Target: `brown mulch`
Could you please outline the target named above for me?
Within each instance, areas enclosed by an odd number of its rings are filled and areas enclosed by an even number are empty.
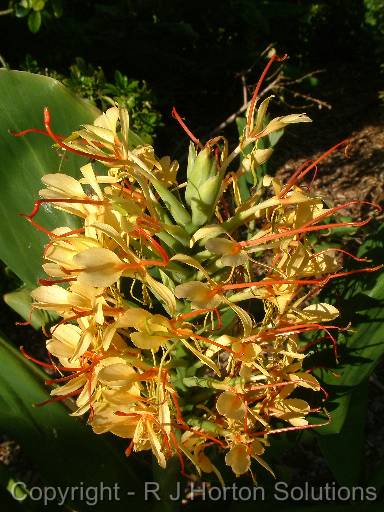
[[[370,124],[354,132],[349,136],[350,144],[346,153],[342,150],[337,151],[321,162],[318,167],[318,173],[313,185],[313,191],[323,196],[329,205],[335,205],[352,201],[370,201],[378,203],[384,200],[384,127],[380,124]],[[277,169],[276,175],[285,182],[306,159],[314,160],[320,156],[322,152],[316,152],[302,160],[290,159]],[[361,208],[357,205],[350,209],[352,216],[359,216]]]

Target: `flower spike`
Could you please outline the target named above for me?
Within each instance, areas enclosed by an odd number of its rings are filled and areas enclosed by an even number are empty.
[[[323,159],[338,149],[348,146],[349,140],[339,142],[317,158],[300,166],[285,184],[270,176],[260,177],[260,170],[272,154],[267,135],[299,122],[311,122],[305,114],[290,114],[267,121],[265,117],[271,97],[258,104],[262,84],[273,63],[285,60],[274,54],[265,66],[250,101],[244,133],[231,151],[225,137],[212,138],[204,147],[173,107],[172,114],[192,141],[189,148],[186,183],[180,183],[177,174],[179,164],[167,156],[159,158],[149,143],[134,147],[128,142],[129,114],[124,108],[112,107],[66,138],[53,132],[49,108],[44,109],[44,130],[30,129],[13,134],[19,136],[35,133],[47,135],[61,148],[98,163],[87,162],[81,167],[79,180],[60,172],[43,176],[44,187],[31,212],[22,216],[49,238],[42,252],[44,276],[32,295],[31,312],[38,308],[56,316],[55,324],[42,327],[48,359],[41,361],[21,348],[23,356],[50,372],[45,384],[52,387],[51,398],[38,405],[71,400],[73,416],[85,416],[95,434],[111,433],[127,440],[125,454],[149,451],[163,469],[171,457],[178,457],[182,475],[194,480],[194,473],[213,473],[224,486],[223,478],[209,456],[212,451],[219,452],[236,476],[253,473],[254,464],[274,473],[263,458],[272,435],[324,426],[332,420],[318,405],[328,398],[326,390],[304,363],[309,351],[319,343],[332,349],[337,363],[340,358],[337,335],[348,330],[338,306],[320,301],[319,292],[336,279],[381,270],[380,264],[350,270],[342,267],[343,260],[366,261],[335,243],[326,245],[322,235],[340,227],[364,227],[381,208],[373,202],[353,200],[330,208],[310,190]],[[48,230],[34,219],[44,204],[76,217],[77,223]],[[356,204],[370,210],[364,219],[337,220],[338,213]],[[314,425],[308,418],[323,412],[329,419]],[[310,172],[313,176],[309,186],[301,183]]]

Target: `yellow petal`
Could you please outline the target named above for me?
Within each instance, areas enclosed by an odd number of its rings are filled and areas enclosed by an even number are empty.
[[[252,454],[255,455],[261,455],[264,453],[265,449],[264,445],[258,440],[254,440],[252,443],[251,448],[252,446]]]
[[[69,304],[69,292],[63,288],[57,285],[53,285],[51,286],[41,286],[33,290],[31,293],[32,298],[37,302],[44,304],[44,309],[56,309],[56,306],[67,305]]]
[[[120,363],[109,365],[100,370],[98,374],[98,378],[102,383],[111,387],[120,387],[130,385],[132,382],[132,378],[136,376],[135,370],[129,365]]]
[[[303,426],[308,425],[308,421],[304,418],[300,417],[294,417],[296,418],[291,418],[288,420],[291,425],[299,427]]]
[[[81,171],[88,184],[92,187],[95,192],[100,200],[103,200],[103,194],[99,185],[93,169],[92,163],[88,163],[80,168]]]
[[[45,263],[41,266],[46,274],[52,277],[67,277],[67,274],[55,263],[54,263],[48,262],[50,263]]]
[[[175,297],[172,291],[166,286],[150,276],[148,273],[145,277],[145,282],[149,287],[154,295],[159,298],[163,305],[166,311],[171,315],[175,314],[176,308],[176,302]]]
[[[252,362],[257,355],[261,352],[261,347],[258,345],[250,343],[243,343],[240,341],[235,341],[232,345],[232,349],[237,353],[236,358],[242,361],[247,362]]]
[[[320,303],[316,304],[313,304],[306,307],[301,311],[304,313],[307,319],[311,318],[315,321],[323,322],[333,320],[339,316],[339,312],[337,308],[332,305],[325,303]]]
[[[283,401],[283,405],[282,407],[284,411],[289,412],[294,412],[307,413],[310,411],[310,407],[307,402],[301,399],[293,398],[295,399],[286,399]]]
[[[141,332],[135,332],[130,334],[131,339],[135,346],[139,347],[138,348],[157,351],[160,347],[160,346],[164,344],[168,338],[164,336],[149,335]]]
[[[290,115],[278,117],[270,121],[264,130],[262,130],[263,135],[266,135],[275,131],[279,130],[283,128],[288,124],[298,123],[305,122],[313,122],[310,118],[304,114],[290,114]]]
[[[158,438],[151,425],[151,424],[150,420],[146,420],[146,427],[153,452],[157,459],[158,463],[162,468],[166,468],[166,460],[161,448],[162,448],[162,446]]]
[[[123,313],[117,320],[117,328],[121,328],[134,327],[135,329],[140,331],[145,329],[146,324],[148,320],[151,316],[150,312],[141,308],[130,308]]]
[[[110,107],[106,112],[101,114],[100,116],[96,118],[93,124],[95,126],[107,129],[115,133],[116,129],[117,122],[119,118],[119,109],[116,107]]]
[[[52,336],[52,340],[47,341],[47,348],[51,353],[57,357],[68,357],[68,351],[72,350],[70,356],[72,356],[79,342],[82,332],[80,328],[72,324],[62,324],[53,329]]]
[[[79,275],[78,280],[79,282],[90,286],[103,288],[114,284],[120,277],[123,271],[123,264],[116,254],[109,250],[104,248],[90,248],[74,256],[73,261],[75,264],[83,269]]]
[[[100,141],[102,144],[105,140],[108,144],[114,144],[114,138],[115,134],[109,129],[103,127],[86,124],[83,125],[87,133],[88,137],[83,138],[89,138],[89,142],[94,141],[92,142]],[[93,138],[91,134],[95,135],[97,137]],[[83,135],[83,130],[79,132]]]
[[[224,228],[218,225],[210,225],[201,228],[195,232],[191,239],[190,243],[190,247],[194,247],[192,246],[198,241],[204,238],[208,238],[215,237],[225,232]]]
[[[88,349],[92,342],[94,338],[95,334],[91,328],[89,328],[82,332],[82,333],[79,340],[74,352],[71,358],[71,362],[72,362],[82,355],[83,355],[86,350]]]
[[[216,407],[219,413],[231,419],[238,420],[244,419],[245,412],[245,408],[244,404],[240,398],[235,394],[228,391],[224,391],[218,398],[216,403]]]
[[[48,174],[42,177],[41,181],[51,189],[51,190],[59,192],[63,194],[69,198],[84,198],[85,196],[83,189],[79,182],[74,178],[68,175],[60,173],[53,174]]]
[[[290,380],[294,382],[298,380],[301,381],[297,383],[297,384],[303,387],[315,390],[315,391],[319,391],[320,389],[320,385],[316,378],[312,375],[304,372],[297,372],[299,373],[291,374],[289,376]]]
[[[221,255],[231,255],[233,254],[237,244],[236,242],[223,238],[210,238],[205,244],[206,248],[211,252]]]
[[[220,304],[222,299],[219,295],[212,295],[210,287],[206,284],[198,281],[190,281],[192,282],[185,283],[181,285],[176,286],[175,291],[175,296],[179,298],[185,298],[191,301],[193,306],[199,308],[215,308]]]
[[[138,421],[138,417],[134,416],[118,416],[115,414],[116,408],[110,406],[105,404],[95,404],[95,413],[91,425],[95,433],[100,434],[108,432],[111,432],[118,436],[125,438],[132,438],[134,434]]]
[[[223,266],[235,267],[239,266],[244,265],[247,263],[248,259],[247,255],[242,251],[235,255],[226,255],[222,256],[220,260]]]
[[[131,402],[136,402],[140,394],[140,387],[137,382],[132,384],[127,387],[119,388],[103,389],[103,397],[107,402],[116,406],[121,410],[125,407]]]
[[[246,445],[239,444],[232,447],[225,457],[225,461],[227,465],[231,467],[234,473],[238,476],[245,473],[250,469],[251,461],[249,454],[248,454]]]
[[[51,391],[51,395],[54,396],[62,396],[77,390],[85,385],[86,381],[87,380],[85,376],[81,375],[82,376],[75,377],[72,379],[67,383],[66,384]]]

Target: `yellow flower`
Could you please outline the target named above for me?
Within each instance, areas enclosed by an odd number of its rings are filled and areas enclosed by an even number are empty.
[[[216,405],[218,412],[223,415],[230,419],[237,420],[243,420],[245,416],[245,407],[243,401],[239,397],[239,396],[231,392],[227,391],[219,395]]]
[[[222,238],[212,238],[207,241],[205,245],[208,250],[213,253],[221,256],[220,260],[223,266],[227,266],[234,267],[247,264],[248,257],[244,250],[243,252],[240,246],[234,241]]]
[[[125,268],[125,265],[115,253],[108,249],[102,248],[91,248],[84,251],[80,252],[73,256],[73,262],[78,268],[78,281],[82,284],[94,287],[101,288],[107,287],[117,282],[123,273]]]
[[[191,301],[192,307],[197,309],[208,308],[212,309],[216,307],[221,303],[221,299],[207,284],[196,281],[192,281],[175,287],[175,296],[180,299],[185,298]]]
[[[239,476],[245,473],[250,469],[251,463],[251,458],[248,452],[247,446],[243,444],[237,444],[232,447],[227,453],[225,457],[225,463],[231,467],[236,476]]]

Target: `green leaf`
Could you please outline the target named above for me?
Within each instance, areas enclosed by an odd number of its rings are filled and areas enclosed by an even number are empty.
[[[319,436],[319,441],[320,447],[334,476],[340,485],[352,486],[358,484],[363,473],[364,447],[365,438],[364,433],[368,394],[368,381],[366,380],[351,393],[348,411],[345,418],[344,425],[339,434],[324,436]]]
[[[41,14],[40,12],[36,11],[32,11],[28,16],[28,26],[31,32],[36,33],[39,31],[41,24],[42,19]]]
[[[326,406],[327,410],[331,417],[331,422],[327,425],[320,428],[316,431],[321,435],[336,434],[340,433],[343,427],[348,411],[351,400],[352,391],[348,390],[347,392],[341,393],[335,393],[334,397],[332,392],[331,400],[327,401]],[[314,422],[322,422],[322,419]]]
[[[40,407],[33,407],[32,404],[47,400],[49,396],[43,382],[47,375],[27,360],[14,348],[2,338],[0,338],[0,430],[19,443],[25,456],[35,465],[39,476],[45,484],[57,486],[96,486],[103,482],[104,486],[113,486],[116,482],[121,488],[121,501],[113,503],[113,510],[124,510],[127,503],[127,491],[136,491],[138,501],[142,487],[137,472],[133,470],[121,451],[105,436],[97,436],[76,418],[69,416],[69,412],[62,403],[54,403]],[[88,510],[86,503],[77,494],[73,502],[76,506],[76,510]],[[105,504],[100,503],[94,510],[105,510]],[[130,495],[128,503],[134,507],[134,498]]]
[[[27,15],[30,11],[30,8],[22,6],[23,5],[17,4],[14,9],[15,15],[16,17],[21,18],[27,16]]]
[[[269,134],[268,137],[270,142],[270,146],[273,147],[275,146],[283,135],[284,133],[284,129],[279,129],[281,130],[278,130]]]
[[[355,388],[365,381],[374,370],[384,352],[384,330],[383,315],[384,293],[384,272],[380,271],[369,274],[357,274],[356,278],[348,277],[339,284],[338,295],[343,297],[342,319],[344,324],[351,323],[354,332],[350,337],[340,333],[339,339],[340,345],[340,364],[334,368],[332,373],[317,369],[317,374],[323,382],[326,389],[331,392],[333,404],[335,408],[331,413],[335,425],[319,429],[319,433],[327,433],[340,431],[346,417],[349,403],[352,404],[352,397],[348,395],[353,392]],[[371,265],[381,262],[384,243],[384,225],[377,230],[373,227],[367,240],[359,249],[358,256],[364,256],[372,260]]]
[[[382,272],[377,278],[377,282],[370,290],[359,293],[344,303],[344,310],[353,312],[351,320],[354,331],[353,335],[347,338],[345,346],[342,350],[342,366],[339,371],[336,367],[336,370],[341,376],[336,376],[329,374],[323,376],[324,383],[339,387],[341,389],[347,386],[357,386],[367,378],[372,372],[377,364],[379,359],[384,352],[384,333],[383,312],[384,290],[384,273]]]
[[[63,13],[63,9],[62,0],[51,0],[51,3],[54,15],[57,18],[61,17]]]
[[[18,290],[5,294],[3,298],[4,298],[5,303],[21,316],[25,321],[30,321],[32,326],[36,329],[38,329],[48,321],[49,317],[46,311],[42,310],[35,310],[31,313],[32,300],[31,295],[32,287],[23,287]]]
[[[59,134],[69,134],[83,123],[91,123],[100,112],[91,105],[75,96],[56,80],[47,77],[19,71],[0,70],[0,152],[2,160],[1,170],[0,211],[2,220],[0,228],[0,258],[25,282],[34,286],[38,278],[43,276],[41,261],[43,246],[47,241],[47,236],[33,228],[26,220],[17,214],[30,212],[42,186],[41,178],[44,174],[57,171],[62,162],[56,150],[52,148],[52,141],[46,136],[32,133],[21,137],[13,137],[8,131],[18,132],[29,128],[42,128],[43,106],[48,106],[51,113],[53,130]],[[74,217],[57,211],[50,207],[45,207],[34,219],[49,230],[61,225],[75,227]],[[62,163],[62,171],[76,177],[80,175],[79,168],[85,163],[84,159],[71,154]]]
[[[188,212],[181,202],[175,197],[173,193],[168,190],[162,183],[155,178],[150,178],[151,183],[156,190],[162,200],[172,216],[178,225],[185,227],[191,223],[191,218]]]
[[[44,9],[46,1],[44,0],[32,0],[32,7],[35,12],[40,11]]]

